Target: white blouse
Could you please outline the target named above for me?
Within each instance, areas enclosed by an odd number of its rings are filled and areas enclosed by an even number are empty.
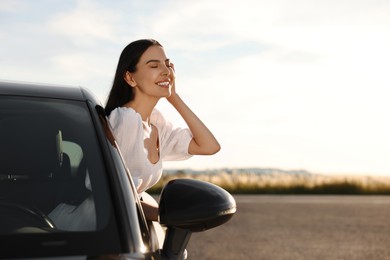
[[[150,117],[150,124],[154,125],[158,130],[159,146],[159,160],[153,164],[148,158],[148,151],[144,146],[144,140],[150,137],[151,129],[149,125],[142,121],[141,115],[131,108],[123,107],[118,107],[111,112],[109,119],[113,132],[126,164],[129,169],[138,192],[141,193],[156,184],[160,178],[162,173],[162,161],[186,160],[192,156],[188,153],[189,144],[192,138],[190,130],[186,128],[173,128],[172,124],[166,121],[162,115],[158,110],[154,109]]]

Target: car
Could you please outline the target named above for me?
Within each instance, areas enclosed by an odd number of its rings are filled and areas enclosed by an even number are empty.
[[[190,179],[178,179],[167,182],[157,200],[159,208],[159,222],[146,221],[139,199],[154,199],[149,195],[140,197],[137,193],[129,171],[124,162],[103,108],[98,100],[86,88],[57,85],[0,81],[0,258],[51,259],[185,259],[187,245],[192,233],[214,228],[228,221],[236,211],[235,199],[225,190],[211,183]]]

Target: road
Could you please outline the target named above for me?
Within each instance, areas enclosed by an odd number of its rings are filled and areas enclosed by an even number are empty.
[[[390,259],[390,196],[294,196],[240,195],[235,197],[237,204],[238,210],[231,220],[222,226],[203,232],[193,234],[187,248],[189,260],[226,259],[269,259],[273,260],[286,259],[333,259],[363,260],[370,259]]]

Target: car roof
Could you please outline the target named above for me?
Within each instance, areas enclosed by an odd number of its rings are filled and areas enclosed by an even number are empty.
[[[81,87],[60,85],[55,84],[35,83],[16,82],[0,81],[0,95],[22,96],[50,98],[65,99],[77,100],[82,101],[90,100],[95,103],[99,103],[85,88]]]

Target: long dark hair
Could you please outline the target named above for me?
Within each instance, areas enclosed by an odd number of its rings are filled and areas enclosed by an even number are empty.
[[[125,81],[124,77],[126,72],[128,71],[132,73],[136,71],[136,67],[143,53],[150,47],[155,45],[163,47],[158,41],[151,39],[142,39],[129,43],[123,50],[120,56],[113,83],[111,90],[108,97],[105,109],[106,115],[110,115],[111,111],[118,107],[119,107],[130,101],[134,98],[133,88]]]

